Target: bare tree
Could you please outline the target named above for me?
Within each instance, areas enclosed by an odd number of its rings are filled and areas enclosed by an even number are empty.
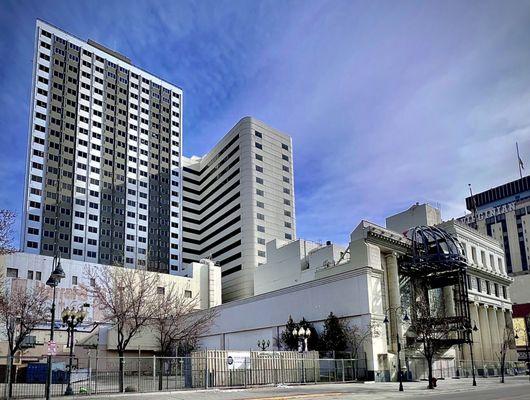
[[[4,209],[0,209],[0,255],[5,254],[11,253],[15,251],[13,244],[13,226],[15,221],[16,213],[10,210]]]
[[[187,297],[187,291],[182,288],[178,287],[174,282],[159,291],[154,299],[155,309],[149,324],[156,335],[159,347],[159,355],[163,357],[169,357],[177,354],[177,347],[186,348],[192,347],[197,341],[199,335],[208,331],[218,313],[215,308],[211,308],[204,310],[197,310],[200,298],[197,295],[193,297]],[[162,390],[162,381],[164,358],[159,358],[159,389]]]
[[[433,390],[433,363],[435,359],[445,353],[450,346],[448,343],[454,328],[451,319],[443,316],[443,304],[438,296],[434,292],[429,295],[429,291],[425,289],[416,297],[412,307],[413,309],[410,330],[415,339],[414,344],[420,344],[418,351],[425,357],[428,365],[428,388]]]
[[[117,334],[117,349],[119,357],[119,389],[122,393],[124,389],[123,375],[124,371],[124,354],[130,341],[140,333],[142,329],[148,325],[156,309],[155,298],[159,282],[159,275],[142,269],[132,269],[115,266],[103,266],[103,267],[87,269],[86,274],[91,283],[87,290],[89,294],[93,297],[94,307],[101,311],[106,322],[112,324]]]
[[[365,341],[374,335],[379,335],[379,326],[375,324],[369,324],[365,326],[353,325],[347,325],[345,328],[346,339],[352,353],[352,358],[357,359]]]
[[[498,355],[500,363],[501,373],[501,383],[505,383],[505,373],[506,357],[511,348],[512,349],[515,348],[515,341],[514,332],[511,328],[505,327],[503,334],[503,338],[501,343],[501,347]]]
[[[25,281],[19,280],[15,280],[8,282],[2,279],[0,283],[2,287],[0,291],[0,320],[7,336],[8,350],[7,374],[9,386],[9,395],[12,394],[11,372],[13,363],[13,359],[17,352],[22,349],[23,343],[33,330],[40,324],[45,322],[48,311],[47,300],[48,298],[45,286],[40,284],[28,286]]]

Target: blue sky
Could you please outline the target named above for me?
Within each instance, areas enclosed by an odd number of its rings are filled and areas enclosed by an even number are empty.
[[[333,240],[344,244],[361,218],[384,224],[384,216],[403,210],[417,201],[439,203],[446,219],[462,215],[469,182],[477,192],[518,177],[514,143],[518,140],[524,161],[530,170],[530,2],[448,1],[206,1],[189,2],[171,1],[3,1],[0,8],[0,206],[21,212],[23,193],[35,18],[41,18],[84,39],[91,38],[130,57],[135,64],[184,88],[184,154],[203,154],[242,117],[250,114],[293,137],[298,236],[316,240]]]

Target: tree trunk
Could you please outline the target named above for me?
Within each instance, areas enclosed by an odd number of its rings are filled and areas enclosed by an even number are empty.
[[[505,356],[504,353],[501,357],[501,366],[500,364],[501,370],[501,383],[505,383],[505,376],[504,378],[505,372]]]
[[[122,393],[124,392],[124,351],[122,350],[118,350],[119,360],[119,392]]]
[[[433,374],[432,359],[427,359],[428,365],[428,388],[430,389],[434,389],[433,384]]]
[[[12,398],[12,393],[13,385],[12,376],[13,360],[13,356],[9,355],[8,357],[6,369],[6,377],[8,385],[8,398]]]

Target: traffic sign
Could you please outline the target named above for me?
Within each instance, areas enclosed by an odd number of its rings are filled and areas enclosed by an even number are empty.
[[[51,340],[47,342],[47,355],[50,356],[55,356],[57,353],[57,343],[53,340]]]

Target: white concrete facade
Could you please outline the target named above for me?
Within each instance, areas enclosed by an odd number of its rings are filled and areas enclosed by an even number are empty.
[[[103,318],[101,311],[93,307],[93,301],[86,289],[92,284],[86,275],[87,269],[98,269],[103,265],[87,262],[68,259],[62,259],[61,264],[66,276],[56,288],[56,318],[59,323],[61,311],[66,307],[76,307],[86,303],[92,306],[87,308],[88,314],[83,325],[78,328],[77,338],[80,342],[89,336],[94,322],[100,324],[96,333],[102,345],[101,350],[106,350],[108,341],[107,332],[115,335]],[[174,285],[188,297],[197,299],[196,309],[206,309],[221,305],[221,273],[220,268],[207,260],[200,263],[194,263],[189,266],[189,276],[185,277],[163,273],[149,272],[160,276],[159,287],[164,288]],[[28,253],[14,253],[0,256],[0,276],[7,276],[7,285],[17,285],[25,287],[36,285],[44,286],[51,273],[52,263],[51,257]],[[40,355],[45,354],[45,344],[49,338],[49,325],[45,324],[30,333],[36,337],[37,347],[24,355]],[[156,350],[156,339],[147,331],[134,340],[134,345],[146,350]],[[58,331],[55,338],[62,350],[66,344],[66,332]],[[5,341],[4,333],[0,332],[0,352],[4,351]],[[51,298],[52,289],[48,288]]]
[[[417,203],[408,209],[404,211],[386,218],[386,227],[391,230],[403,233],[412,227],[419,226],[431,226],[436,225],[442,222],[440,210],[428,204],[421,204]]]
[[[191,297],[198,296],[198,304],[201,309],[217,306],[221,304],[221,289],[220,268],[207,260],[203,260],[202,264],[198,262],[190,265],[188,277],[159,273],[160,282],[162,286],[174,283],[179,287],[191,291]],[[18,252],[0,256],[0,276],[7,276],[8,280],[17,280],[26,281],[31,284],[45,284],[52,271],[52,257],[29,253]],[[83,287],[89,287],[90,283],[86,274],[88,270],[92,268],[96,270],[103,266],[99,264],[68,259],[61,259],[61,264],[66,276],[57,287],[58,293],[64,293],[59,296],[64,299],[59,301],[58,308],[68,306],[70,301],[80,301],[78,297],[86,296]],[[89,300],[88,296],[82,300]]]
[[[331,243],[321,244],[301,239],[289,242],[278,240],[273,240],[267,243],[267,262],[263,265],[257,268],[254,277],[254,289],[255,295],[271,292],[272,291],[315,280],[319,271],[333,265],[338,262],[349,260],[349,254],[346,259],[341,260],[341,256],[345,254],[346,248]]]
[[[230,131],[209,153],[202,157],[183,158],[183,194],[183,267],[179,273],[186,274],[186,263],[206,257],[219,263],[222,269],[223,301],[229,301],[254,295],[254,270],[267,259],[265,243],[273,239],[292,240],[296,237],[292,149],[292,142],[290,137],[269,127],[255,118],[247,117],[239,121]]]
[[[390,322],[387,327],[382,323],[387,309],[401,305],[398,259],[410,251],[411,241],[402,234],[363,220],[351,235],[347,253],[339,246],[328,244],[324,246],[301,240],[285,243],[277,240],[267,244],[267,262],[258,268],[255,275],[255,296],[219,306],[219,314],[211,331],[200,340],[203,347],[225,349],[241,349],[254,348],[258,340],[266,339],[276,344],[290,315],[297,321],[304,317],[315,324],[317,330],[321,330],[323,322],[331,311],[346,322],[360,327],[377,326],[376,332],[364,345],[369,371],[387,376],[395,375],[397,343],[395,337],[397,332],[403,339],[407,326],[395,314],[389,313]],[[484,374],[496,363],[504,330],[511,327],[511,304],[508,288],[513,281],[506,275],[501,244],[453,220],[437,225],[458,238],[467,249],[470,287],[469,296],[472,323],[477,325],[478,331],[474,333],[474,350],[477,369]],[[444,356],[444,360],[454,366],[470,362],[469,346],[465,345],[462,350],[450,349]],[[443,288],[448,309],[454,306],[449,288]],[[484,251],[486,264],[472,258],[472,247],[481,255]],[[410,366],[421,359],[412,357]],[[481,281],[480,289],[472,283]],[[489,264],[491,254],[495,263]]]

